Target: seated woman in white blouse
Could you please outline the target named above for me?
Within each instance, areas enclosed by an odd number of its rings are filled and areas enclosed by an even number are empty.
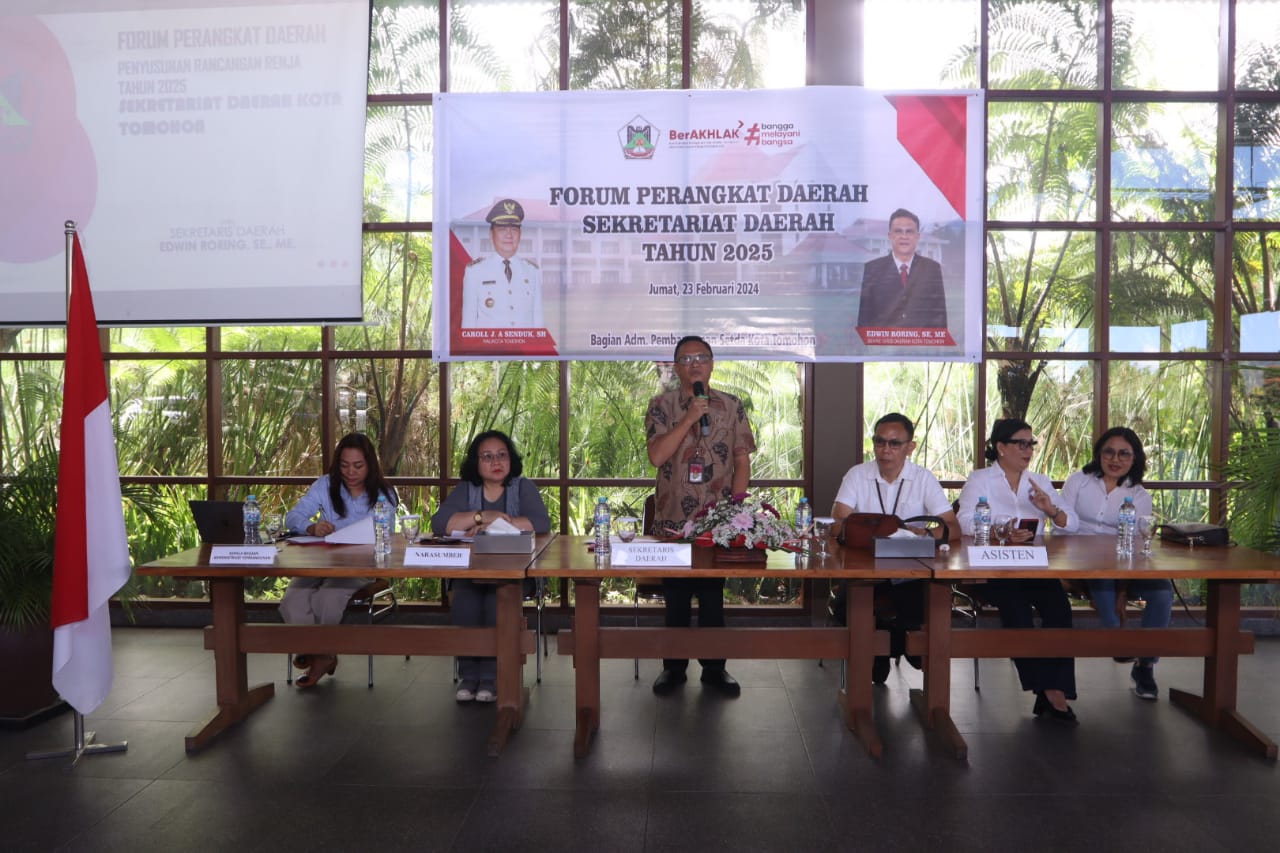
[[[1028,470],[1036,444],[1031,427],[1021,419],[1004,419],[995,421],[985,454],[994,464],[971,473],[959,497],[959,519],[964,535],[973,535],[973,513],[980,497],[986,497],[994,516],[1005,515],[1038,521],[1038,528],[1051,518],[1056,528],[1074,532],[1079,520],[1071,508],[1063,504],[1048,477]],[[992,580],[984,585],[983,597],[998,606],[1003,627],[1035,628],[1035,613],[1039,613],[1042,628],[1072,627],[1070,602],[1058,578]],[[1077,720],[1067,701],[1076,699],[1074,658],[1014,658],[1023,689],[1036,693],[1033,715],[1073,726]],[[1016,543],[1031,541],[1035,533],[1019,527],[1010,538]]]
[[[1130,428],[1113,426],[1095,441],[1092,460],[1067,479],[1062,492],[1064,504],[1078,514],[1080,520],[1078,533],[1116,535],[1119,510],[1125,498],[1132,498],[1138,516],[1151,516],[1153,509],[1152,497],[1142,485],[1146,466],[1146,457],[1141,441]],[[1173,598],[1172,584],[1166,579],[1147,579],[1121,582],[1130,597],[1142,597],[1146,602],[1142,618],[1142,627],[1163,628],[1170,624]],[[1125,599],[1118,599],[1116,580],[1104,579],[1088,581],[1090,594],[1102,625],[1109,628],[1119,627]],[[1141,658],[1132,666],[1131,675],[1137,697],[1152,700],[1158,699],[1158,687],[1154,679],[1154,665],[1159,658]],[[1131,659],[1116,658],[1117,662],[1128,663]]]

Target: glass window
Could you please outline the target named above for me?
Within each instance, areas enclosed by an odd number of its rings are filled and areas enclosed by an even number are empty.
[[[1142,437],[1148,458],[1147,478],[1154,480],[1192,481],[1209,479],[1210,411],[1211,389],[1215,383],[1210,365],[1206,362],[1190,361],[1111,361],[1108,395],[1111,424],[1127,425]]]
[[[1236,105],[1236,142],[1234,152],[1234,209],[1237,219],[1262,220],[1280,220],[1280,108],[1272,104],[1241,102]],[[1280,86],[1280,72],[1277,72],[1277,86]]]
[[[364,193],[365,217],[368,222],[418,222],[431,220],[433,203],[432,110],[428,107],[375,105],[367,109]]]
[[[552,0],[456,0],[451,6],[450,23],[449,90],[456,92],[558,90],[558,4]]]
[[[866,85],[873,88],[898,89],[973,88],[979,86],[978,53],[980,22],[980,4],[974,0],[866,0],[864,15],[866,29],[863,71]],[[927,27],[917,24],[928,21]],[[903,37],[909,30],[910,38]]]
[[[450,400],[452,408],[449,427],[451,456],[445,476],[456,477],[469,443],[475,435],[490,429],[502,430],[512,438],[524,459],[524,476],[538,478],[555,478],[559,471],[559,370],[556,362],[477,362],[457,362],[450,366]]]
[[[1040,0],[1014,0],[990,6],[989,56],[989,87],[1005,89],[1093,89],[1098,87],[1099,47],[1101,24],[1096,3],[1089,0],[1063,0],[1059,3]]]
[[[1114,85],[1118,88],[1161,90],[1211,90],[1217,87],[1219,0],[1111,0],[1115,32]]]
[[[1235,65],[1236,83],[1239,89],[1273,91],[1280,88],[1280,57],[1276,53],[1275,46],[1280,43],[1280,6],[1272,0],[1235,0],[1236,40]]]
[[[1171,103],[1122,103],[1114,106],[1112,169],[1112,197],[1113,215],[1116,219],[1131,221],[1204,221],[1212,218],[1217,156],[1214,146],[1218,106],[1210,104]]]
[[[440,41],[439,36],[439,7],[434,2],[417,5],[404,4],[396,0],[374,0],[371,16],[369,74],[369,90],[371,94],[405,94],[434,92],[439,90]]]
[[[207,421],[208,403],[206,396],[205,365],[203,361],[111,361],[110,366],[112,405],[117,427],[116,440],[120,471],[123,476],[200,475],[208,471]]]
[[[367,433],[377,448],[384,473],[389,476],[437,476],[441,429],[439,419],[438,376],[436,365],[427,357],[362,359],[355,358],[336,360],[333,371],[337,409],[336,431],[339,435],[354,431]]]
[[[988,105],[987,197],[989,218],[1016,221],[1065,221],[1092,220],[1097,217],[1097,180],[1098,108],[1096,104],[1081,102],[997,102]]]
[[[569,1],[569,14],[573,25],[570,29],[569,89],[680,89],[683,69],[681,58],[681,4],[648,0],[596,0],[589,2]],[[691,24],[691,40],[695,44],[699,43],[707,22],[696,15]]]
[[[965,480],[973,468],[974,428],[973,414],[975,410],[974,389],[975,371],[972,365],[951,362],[941,363],[913,362],[874,362],[864,367],[864,435],[873,435],[875,421],[889,412],[899,412],[911,418],[916,427],[915,438],[917,445],[911,460],[930,470],[941,480]],[[872,458],[868,447],[865,458]]]
[[[364,235],[363,265],[364,325],[336,327],[335,345],[345,350],[372,350],[427,351],[432,341],[432,261],[433,241],[431,233],[413,232],[369,232]]]
[[[989,350],[1010,352],[1027,351],[1078,352],[1092,350],[1096,271],[1096,239],[1092,233],[1076,231],[1033,232],[991,230],[987,237],[987,337]]]
[[[802,3],[760,3],[755,0],[703,0],[695,4],[695,14],[701,18],[701,25],[696,24],[692,64],[693,89],[741,89],[794,87],[804,85],[805,56]]]
[[[1092,445],[1091,411],[1094,392],[1093,372],[1090,363],[1081,361],[988,360],[986,364],[987,376],[987,436],[995,419],[1010,417],[1022,418],[1029,424],[1040,443],[1030,469],[1062,481],[1090,457]]]
[[[1242,352],[1280,352],[1280,274],[1280,232],[1236,232],[1234,239],[1231,298],[1236,338],[1232,348]]]
[[[1112,263],[1110,347],[1111,352],[1182,352],[1207,350],[1213,339],[1213,235],[1194,232],[1126,232],[1114,235]]]
[[[662,391],[664,374],[654,362],[606,361],[602,362],[575,362],[569,365],[569,396],[575,402],[569,417],[569,476],[587,478],[612,477],[655,477],[655,470],[648,460],[644,422],[649,400]]]
[[[46,361],[0,361],[0,474],[11,474],[25,469],[45,443],[56,446],[58,427],[60,421],[64,368],[63,359]]]
[[[224,471],[229,475],[271,477],[285,475],[315,474],[314,460],[319,457],[320,422],[321,412],[320,361],[311,359],[260,359],[238,358],[222,362],[223,419],[221,424]],[[231,499],[244,499],[245,487],[237,487]]]

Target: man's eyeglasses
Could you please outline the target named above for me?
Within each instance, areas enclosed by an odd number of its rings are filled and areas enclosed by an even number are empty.
[[[1038,445],[1038,441],[1033,439],[1016,439],[1003,442],[1004,443],[1014,445],[1024,451],[1033,449]]]
[[[1133,451],[1128,449],[1102,448],[1101,456],[1108,458],[1114,458],[1122,460],[1131,460],[1134,456]]]
[[[492,464],[506,462],[510,455],[505,451],[487,452],[479,454],[480,461],[486,464]]]
[[[872,444],[877,447],[882,447],[887,446],[892,449],[896,450],[909,443],[907,440],[893,439],[888,439],[877,435],[872,437]]]
[[[713,360],[712,355],[707,353],[698,353],[696,354],[689,354],[680,356],[675,359],[676,363],[682,366],[687,366],[695,364],[701,364],[709,362]]]

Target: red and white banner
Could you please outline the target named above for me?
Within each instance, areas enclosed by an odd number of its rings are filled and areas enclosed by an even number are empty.
[[[433,351],[438,358],[663,359],[684,334],[701,334],[720,357],[828,361],[903,360],[980,360],[982,348],[983,99],[980,92],[887,92],[848,87],[809,87],[791,90],[440,94],[435,103],[435,221],[438,235],[448,233],[448,249],[435,254]]]
[[[86,267],[77,234],[73,241],[72,288],[68,315],[63,414],[61,421],[52,613],[54,636],[53,685],[63,699],[84,715],[93,712],[105,698],[111,687],[113,674],[108,601],[128,580],[132,570],[125,529],[118,467],[104,366]]]

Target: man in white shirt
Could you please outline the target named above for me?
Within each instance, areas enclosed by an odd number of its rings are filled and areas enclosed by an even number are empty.
[[[832,509],[832,515],[838,523],[853,512],[893,514],[902,519],[923,515],[938,516],[947,524],[949,538],[959,540],[960,527],[953,509],[936,477],[929,471],[910,461],[909,457],[916,447],[913,422],[905,415],[894,412],[881,417],[875,424],[872,437],[874,459],[852,467],[843,478]],[[919,583],[895,584],[885,581],[877,591],[877,597],[887,600],[883,627],[891,631],[891,655],[896,658],[904,652],[906,631],[919,629],[923,621],[923,589]],[[873,668],[873,681],[882,685],[889,675],[889,657],[878,657]],[[838,618],[843,615],[843,586],[832,606]],[[919,669],[919,660],[910,655],[907,660]]]

